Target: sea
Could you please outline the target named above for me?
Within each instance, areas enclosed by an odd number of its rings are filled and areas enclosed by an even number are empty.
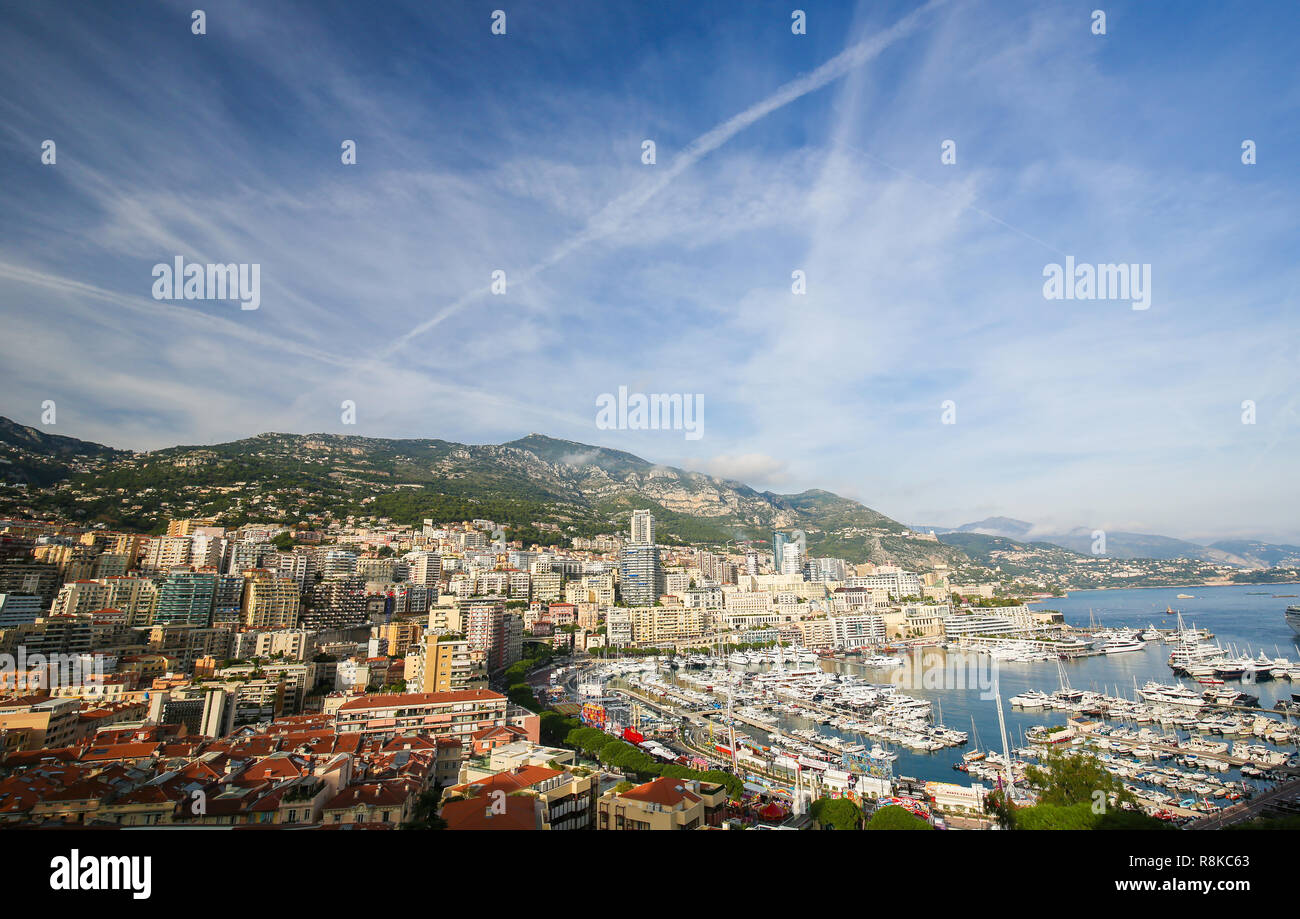
[[[1285,606],[1300,603],[1300,584],[1193,587],[1073,591],[1066,597],[1034,602],[1034,608],[1060,611],[1069,625],[1175,629],[1177,616],[1166,614],[1168,608],[1182,613],[1185,625],[1209,629],[1216,643],[1255,655],[1300,657],[1300,639],[1284,621]],[[1178,682],[1198,692],[1206,688],[1189,679],[1176,680],[1167,663],[1170,646],[1159,641],[1149,642],[1143,650],[1057,662],[999,662],[997,670],[1009,745],[1013,749],[1024,745],[1024,733],[1035,725],[1064,724],[1069,713],[1054,711],[1025,711],[1011,707],[1007,699],[1025,690],[1039,689],[1050,693],[1059,687],[1062,668],[1070,686],[1134,698],[1135,688],[1152,679],[1170,685]],[[907,695],[932,701],[935,721],[971,733],[970,744],[925,754],[894,746],[898,758],[893,765],[894,774],[926,781],[969,783],[968,777],[952,768],[970,748],[1001,751],[1001,742],[996,705],[987,692],[974,685],[968,689],[902,688]],[[1288,700],[1300,686],[1283,679],[1243,685],[1238,681],[1227,681],[1224,688],[1237,688],[1259,697],[1261,707],[1271,707],[1276,700]],[[849,673],[869,682],[889,683],[891,671],[865,667],[849,661],[823,660],[823,669]],[[799,717],[781,716],[778,724],[784,729],[815,727],[823,733],[872,743],[825,725],[818,726]]]

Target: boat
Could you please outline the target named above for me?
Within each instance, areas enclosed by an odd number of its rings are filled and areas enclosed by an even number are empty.
[[[1300,635],[1300,605],[1291,605],[1286,608],[1285,615],[1286,622],[1297,635]]]
[[[1012,706],[1024,709],[1043,709],[1051,700],[1051,696],[1040,690],[1029,690],[1023,693],[1011,697],[1009,701]]]
[[[1180,685],[1167,686],[1154,681],[1148,681],[1137,693],[1147,702],[1199,707],[1205,704],[1205,699],[1200,695]]]
[[[1181,594],[1176,595],[1176,599],[1193,599],[1194,597],[1193,595]]]
[[[1206,701],[1216,705],[1227,706],[1254,706],[1258,704],[1258,697],[1230,689],[1208,689],[1203,694]]]
[[[895,657],[883,655],[875,655],[862,659],[861,664],[866,667],[891,668],[901,667],[905,664],[902,659]]]
[[[1100,646],[1098,650],[1105,654],[1115,654],[1143,650],[1145,644],[1142,640],[1131,637],[1116,636],[1110,639]]]
[[[897,760],[898,754],[884,748],[877,742],[871,748],[867,755],[873,760],[880,762],[891,762]]]

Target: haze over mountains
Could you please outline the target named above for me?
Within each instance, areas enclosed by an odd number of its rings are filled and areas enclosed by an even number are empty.
[[[1221,540],[1206,544],[1167,536],[1106,530],[1104,556],[1123,559],[1138,558],[1161,559],[1186,558],[1252,567],[1270,567],[1282,564],[1296,564],[1300,559],[1300,546],[1287,545],[1240,539]],[[997,516],[951,528],[939,527],[917,527],[923,532],[932,531],[941,536],[954,533],[983,535],[1008,539],[1023,543],[1034,542],[1051,544],[1083,554],[1092,554],[1094,528],[1081,526],[1062,532],[1052,532],[1028,522],[1012,518]]]

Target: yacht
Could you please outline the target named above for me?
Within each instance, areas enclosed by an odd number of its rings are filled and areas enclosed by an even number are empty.
[[[1272,679],[1272,664],[1261,664],[1249,657],[1243,655],[1233,658],[1226,658],[1213,664],[1215,675],[1223,679],[1245,679],[1249,681],[1254,681]]]
[[[1238,691],[1230,689],[1209,689],[1204,692],[1204,699],[1213,704],[1227,706],[1254,706],[1259,702],[1257,697]]]
[[[1205,699],[1200,695],[1180,685],[1167,686],[1153,681],[1148,681],[1138,692],[1141,697],[1148,702],[1197,707],[1205,704]]]
[[[891,762],[897,760],[898,754],[892,751],[884,749],[880,744],[876,743],[871,748],[868,754],[871,759],[881,762]]]
[[[1300,635],[1300,605],[1287,606],[1285,613],[1285,618],[1287,623],[1293,631]]]
[[[1193,667],[1201,665],[1211,665],[1224,655],[1222,649],[1215,645],[1204,644],[1199,641],[1185,641],[1179,643],[1171,652],[1168,663],[1172,670],[1176,673],[1187,673]]]
[[[1015,707],[1026,709],[1040,709],[1045,707],[1050,701],[1050,697],[1044,692],[1040,690],[1029,690],[1025,692],[1010,698],[1010,704]]]
[[[900,658],[881,655],[876,655],[862,659],[862,665],[868,667],[894,668],[904,666],[904,661]]]
[[[1115,636],[1105,642],[1098,649],[1101,653],[1108,654],[1121,653],[1144,650],[1145,644],[1141,639],[1127,636]]]

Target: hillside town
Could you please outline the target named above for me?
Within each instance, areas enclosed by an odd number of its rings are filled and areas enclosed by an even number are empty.
[[[452,805],[471,788],[528,788],[546,803],[535,813],[508,813],[500,824],[589,825],[604,794],[688,798],[704,824],[722,818],[717,786],[706,781],[690,790],[627,784],[629,776],[580,762],[578,752],[543,745],[538,713],[499,691],[522,664],[596,655],[667,653],[705,644],[853,650],[892,637],[942,634],[946,621],[994,598],[993,584],[959,584],[942,571],[919,575],[896,568],[806,557],[799,543],[774,533],[779,554],[742,546],[715,552],[658,546],[651,513],[633,512],[627,534],[575,540],[567,551],[509,544],[493,520],[421,526],[349,525],[314,531],[270,525],[226,529],[207,520],[175,519],[160,536],[14,521],[4,523],[0,570],[0,682],[0,820],[19,823],[120,824],[401,825],[438,816],[452,829],[481,819]],[[1029,615],[1018,605],[997,610],[1005,618]],[[448,803],[431,811],[433,789],[441,789]]]

